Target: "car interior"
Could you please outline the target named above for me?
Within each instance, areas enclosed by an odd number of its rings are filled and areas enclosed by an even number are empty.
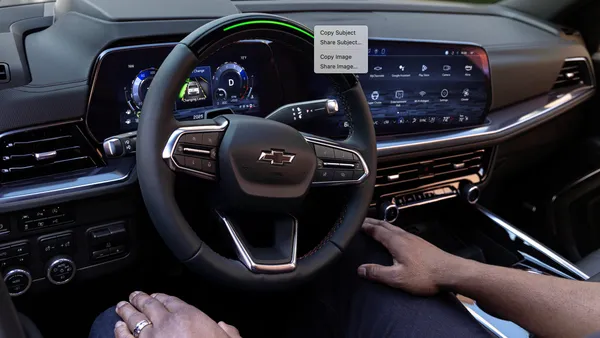
[[[600,140],[594,65],[599,64],[600,25],[597,20],[600,2],[581,0],[430,1],[426,0],[180,0],[172,2],[161,0],[0,0],[0,274],[0,338],[86,337],[96,316],[136,290],[174,294],[217,319],[225,318],[246,337],[273,337],[293,320],[288,310],[321,286],[331,266],[343,256],[366,216],[388,221],[453,254],[486,263],[579,281],[600,281]],[[367,69],[348,68],[349,60],[325,61],[323,26],[368,28]],[[472,316],[495,337],[530,337],[526,330],[483,311],[473,300],[458,297]]]

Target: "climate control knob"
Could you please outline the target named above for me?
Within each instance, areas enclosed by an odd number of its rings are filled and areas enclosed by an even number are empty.
[[[379,209],[380,219],[381,219],[390,223],[393,223],[397,219],[399,212],[397,207],[394,201],[390,201],[386,201],[382,202]]]
[[[18,268],[10,268],[4,275],[4,281],[11,296],[18,296],[24,294],[30,287],[32,282],[32,278],[30,273],[26,269]]]
[[[463,199],[470,204],[476,204],[479,199],[480,195],[480,189],[476,186],[472,184],[468,183],[467,183],[460,186],[460,193]]]
[[[66,256],[58,256],[52,258],[47,265],[47,271],[46,276],[51,283],[56,285],[60,285],[65,284],[72,280],[75,275],[76,271],[76,266],[72,259]]]

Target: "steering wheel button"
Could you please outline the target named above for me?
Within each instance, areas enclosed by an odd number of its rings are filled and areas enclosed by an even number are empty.
[[[203,134],[201,133],[191,133],[187,134],[184,134],[182,137],[182,141],[186,143],[197,144],[202,144],[203,136]]]
[[[174,155],[173,157],[176,163],[181,166],[185,166],[185,163],[184,156],[180,155]]]
[[[217,146],[219,139],[219,133],[215,132],[210,132],[212,133],[205,133],[202,138],[201,144],[203,145],[212,146]]]
[[[194,157],[190,157],[186,156],[184,159],[185,167],[191,169],[200,171],[201,169],[202,171],[202,160]]]
[[[352,180],[353,178],[353,171],[349,170],[336,170],[334,174],[334,181],[343,181]]]
[[[318,158],[335,158],[333,148],[331,148],[315,144],[315,151]]]
[[[216,173],[216,165],[215,161],[207,160],[202,160],[202,170],[207,173],[214,174]]]
[[[327,181],[331,181],[333,180],[334,172],[332,169],[317,169],[316,172],[315,177],[316,181],[320,182]]]
[[[362,170],[354,170],[353,173],[353,180],[357,180],[361,178],[360,177],[364,175],[364,171]]]
[[[334,150],[334,154],[335,158],[339,160],[352,161],[353,159],[352,153],[346,151],[335,149]]]

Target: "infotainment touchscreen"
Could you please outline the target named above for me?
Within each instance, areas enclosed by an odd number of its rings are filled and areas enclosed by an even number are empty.
[[[372,113],[377,135],[393,134],[470,126],[483,123],[490,103],[490,75],[487,55],[483,49],[477,46],[430,43],[369,40],[369,73],[358,75]]]

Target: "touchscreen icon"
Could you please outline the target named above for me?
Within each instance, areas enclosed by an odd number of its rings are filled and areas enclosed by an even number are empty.
[[[446,98],[448,96],[449,92],[447,89],[443,89],[440,94],[442,98]]]
[[[470,95],[470,90],[467,88],[462,91],[463,95],[463,97],[469,97]]]
[[[396,90],[395,93],[395,98],[398,99],[402,99],[404,96],[404,91],[402,90]]]
[[[373,68],[375,71],[381,71],[382,69],[382,67],[381,66],[377,66]]]
[[[443,71],[449,71],[451,70],[451,66],[449,65],[444,65],[443,67]]]
[[[422,72],[425,72],[428,68],[426,65],[422,65]]]
[[[378,100],[379,96],[379,92],[377,91],[373,91],[371,95],[372,100]]]
[[[419,94],[422,98],[423,97],[426,95],[426,92],[424,91],[420,91]]]
[[[405,70],[405,66],[403,65],[401,65],[398,67],[400,71],[404,72]]]
[[[473,66],[471,65],[466,65],[465,67],[465,71],[470,72],[472,70]]]

